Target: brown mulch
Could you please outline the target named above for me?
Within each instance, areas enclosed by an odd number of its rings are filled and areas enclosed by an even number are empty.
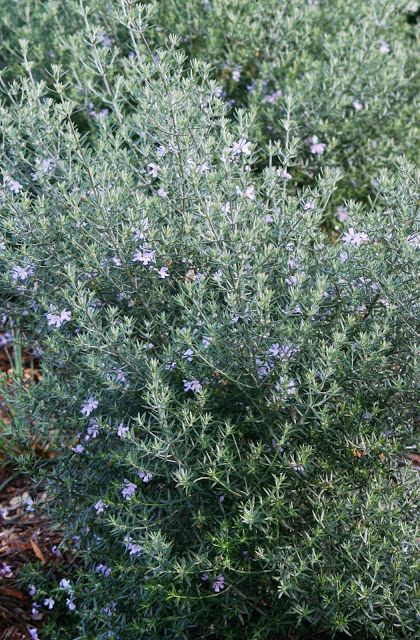
[[[24,508],[28,498],[35,499],[35,491],[29,479],[14,474],[4,465],[0,470],[0,540],[0,640],[21,640],[29,638],[27,628],[37,626],[31,618],[31,600],[28,594],[22,590],[18,580],[19,570],[25,563],[39,561],[43,564],[57,561],[57,557],[53,554],[52,547],[59,544],[60,540],[59,535],[51,531],[46,520],[35,511],[31,512]]]
[[[57,556],[52,552],[52,547],[59,544],[60,538],[58,534],[51,531],[45,518],[36,511],[28,511],[28,500],[37,501],[43,497],[32,484],[30,479],[14,471],[7,457],[7,452],[0,451],[0,640],[26,640],[30,638],[29,629],[40,624],[32,619],[31,612],[32,605],[30,595],[23,590],[19,580],[20,568],[27,563],[37,561],[44,565],[57,561]],[[34,379],[39,373],[33,369],[33,359],[24,358],[24,378],[29,381]],[[0,372],[10,372],[10,356],[0,349]],[[10,424],[10,418],[0,396],[0,428]],[[7,385],[7,378],[3,378]],[[33,443],[32,448],[37,449]]]

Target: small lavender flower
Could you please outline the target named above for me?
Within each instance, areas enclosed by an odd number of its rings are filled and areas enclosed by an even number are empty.
[[[193,357],[194,353],[193,349],[189,348],[184,352],[183,357],[183,358],[190,362],[191,362]]]
[[[109,508],[108,507],[105,502],[101,499],[95,503],[94,506],[95,511],[96,509],[97,514],[104,513],[105,509]]]
[[[0,348],[3,348],[11,345],[13,341],[13,337],[11,333],[7,332],[3,334],[0,334]]]
[[[341,239],[344,244],[348,246],[349,245],[353,246],[358,247],[369,242],[369,236],[364,232],[359,232],[355,231],[355,229],[351,227],[342,237]]]
[[[139,262],[145,266],[151,263],[155,263],[155,257],[156,251],[146,248],[144,249],[138,249],[134,254],[132,260],[134,262]]]
[[[232,78],[235,82],[239,82],[240,80],[241,75],[241,71],[239,67],[236,67],[232,72]]]
[[[45,606],[50,610],[54,607],[55,603],[55,600],[51,597],[49,597],[44,600],[44,606]]]
[[[131,537],[127,536],[125,539],[126,548],[131,556],[135,556],[139,555],[143,552],[143,548],[139,545],[135,543],[133,543]]]
[[[238,196],[245,197],[251,201],[255,201],[255,189],[253,185],[249,185],[243,192],[237,185],[236,190],[236,192]]]
[[[92,438],[94,439],[98,437],[99,433],[99,426],[97,422],[93,419],[92,418],[89,422],[87,429],[87,434],[86,439]]]
[[[122,496],[127,500],[131,500],[134,496],[137,489],[137,485],[134,483],[132,483],[126,479],[124,479],[124,485],[121,491]]]
[[[71,312],[64,309],[59,315],[52,312],[45,314],[48,321],[48,326],[54,326],[57,328],[61,327],[61,325],[71,320]]]
[[[160,278],[163,279],[167,278],[170,276],[169,272],[168,267],[164,266],[159,269],[156,269],[157,272]]]
[[[35,586],[36,585],[30,584],[28,588],[28,594],[32,597],[36,594],[37,590]]]
[[[271,362],[267,361],[265,362],[257,357],[256,362],[257,366],[258,364],[258,376],[260,380],[261,380],[268,376],[269,375],[271,371],[273,366]]]
[[[275,104],[279,100],[282,95],[282,91],[281,90],[277,90],[268,95],[264,97],[263,101],[268,103],[271,104]]]
[[[103,564],[98,564],[95,570],[95,573],[99,573],[105,576],[105,577],[109,577],[111,575],[112,569]]]
[[[239,141],[234,143],[231,149],[231,155],[234,157],[238,156],[241,154],[243,154],[247,156],[251,155],[251,143],[244,138],[240,138]]]
[[[29,632],[31,639],[32,640],[40,640],[38,635],[37,630],[36,628],[29,628]]]
[[[46,174],[50,172],[55,168],[57,163],[52,159],[50,158],[44,159],[40,157],[36,157],[35,159],[35,163],[36,171],[43,174]]]
[[[337,216],[340,222],[344,222],[347,218],[348,217],[347,210],[342,206],[338,206],[336,212],[337,210]]]
[[[390,51],[390,46],[387,42],[383,41],[382,41],[380,45],[379,50],[381,54],[388,54]]]
[[[292,379],[287,382],[286,393],[288,395],[295,395],[297,391],[297,385],[295,380]]]
[[[286,170],[288,169],[278,169],[276,172],[277,176],[284,180],[291,180],[292,178],[291,174]]]
[[[84,453],[85,449],[82,444],[77,444],[77,445],[71,448],[74,453],[79,454],[79,455]]]
[[[64,590],[68,590],[71,586],[71,582],[68,579],[62,578],[59,584],[60,588]]]
[[[29,495],[24,502],[24,507],[26,512],[34,512],[35,510],[34,502],[32,498]]]
[[[314,209],[315,207],[314,203],[309,201],[305,203],[304,203],[303,207],[304,211],[309,211]]]
[[[223,574],[219,574],[216,578],[213,584],[213,590],[217,593],[219,593],[225,586],[225,580]]]
[[[13,575],[13,571],[11,565],[7,564],[8,563],[3,563],[0,567],[0,577],[11,578]]]
[[[309,148],[310,152],[314,155],[321,156],[324,152],[327,147],[327,145],[323,142],[319,142],[318,136],[312,136],[309,140]]]
[[[71,611],[75,611],[76,609],[76,605],[73,598],[67,598],[66,600],[66,604],[70,612]]]
[[[21,191],[23,187],[22,186],[18,181],[11,178],[12,177],[7,177],[5,181],[8,187],[12,193],[17,194]]]
[[[24,281],[34,273],[34,269],[32,265],[28,265],[24,267],[17,265],[11,268],[11,275],[13,282]]]
[[[205,582],[208,581],[210,576],[208,576],[210,575],[206,572],[201,575],[201,580]]]
[[[415,249],[419,249],[420,247],[420,233],[415,233],[407,237],[407,241],[410,246]]]
[[[288,359],[294,356],[298,351],[298,347],[287,345],[283,345],[283,346],[278,343],[274,343],[269,347],[269,352],[271,356],[283,359]]]
[[[148,172],[151,177],[155,178],[157,177],[160,170],[160,166],[157,164],[153,163],[149,163],[148,166]]]
[[[106,615],[110,617],[112,616],[115,610],[117,605],[115,601],[113,601],[101,610]]]
[[[94,410],[98,408],[99,402],[92,396],[91,396],[85,400],[81,407],[81,414],[85,416],[89,416]]]
[[[197,380],[187,380],[183,379],[184,387],[184,391],[188,392],[189,391],[194,391],[192,392],[197,393],[202,390],[202,386],[200,382]]]
[[[164,199],[167,198],[168,194],[166,190],[162,187],[160,187],[157,192],[157,195],[162,198]]]
[[[122,439],[126,438],[128,434],[130,428],[122,423],[120,423],[117,428],[117,436]]]
[[[357,99],[355,99],[352,103],[353,108],[357,111],[361,111],[363,108],[363,104]]]
[[[115,381],[119,383],[125,383],[127,378],[126,373],[121,369],[115,369]]]
[[[97,39],[99,43],[104,48],[111,48],[113,44],[113,38],[105,32],[102,32],[98,34]]]
[[[116,267],[121,267],[121,261],[119,257],[115,256],[113,256],[112,259],[113,262]]]
[[[137,474],[143,482],[144,483],[146,484],[152,480],[153,476],[152,474],[144,471],[139,471]]]

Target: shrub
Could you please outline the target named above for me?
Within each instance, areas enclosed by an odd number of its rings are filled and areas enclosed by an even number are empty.
[[[293,94],[295,114],[302,138],[306,141],[300,177],[301,184],[311,184],[322,166],[336,166],[346,170],[333,206],[341,205],[343,197],[365,197],[375,191],[379,171],[402,152],[416,158],[415,124],[417,87],[414,48],[414,25],[407,20],[416,12],[417,3],[400,0],[359,0],[350,3],[343,0],[327,3],[308,0],[295,0],[289,3],[267,0],[256,3],[237,0],[160,0],[147,3],[150,18],[157,26],[149,35],[153,47],[165,45],[171,32],[182,35],[182,45],[189,56],[204,59],[212,65],[214,77],[220,82],[219,92],[232,108],[247,106],[257,109],[260,117],[254,123],[253,137],[260,142],[282,139],[282,96]],[[30,0],[22,11],[22,3],[2,0],[7,7],[0,15],[0,31],[3,35],[6,78],[21,76],[29,64],[36,79],[43,78],[51,85],[52,64],[63,64],[67,72],[67,95],[81,107],[78,117],[86,128],[94,129],[93,119],[110,111],[125,112],[133,106],[120,92],[112,97],[104,88],[109,81],[113,85],[133,47],[127,32],[113,14],[120,3],[110,0],[89,0],[81,10],[79,0],[65,2]],[[85,64],[94,45],[95,61],[90,67]],[[125,0],[126,11],[134,10],[138,2]]]
[[[418,367],[415,348],[418,328],[418,181],[414,167],[401,159],[395,172],[381,172],[375,202],[364,205],[349,201],[347,227],[335,243],[322,232],[322,222],[342,176],[336,169],[323,171],[311,188],[297,189],[293,169],[302,165],[291,100],[284,101],[284,144],[273,146],[265,169],[252,136],[256,126],[251,113],[241,112],[232,124],[206,64],[187,62],[175,43],[152,56],[138,23],[127,17],[137,55],[123,61],[123,72],[110,77],[109,92],[131,107],[121,116],[97,119],[94,145],[75,125],[76,104],[67,99],[59,69],[54,69],[54,98],[48,97],[45,85],[30,77],[10,87],[0,111],[4,179],[1,198],[3,296],[22,329],[38,336],[43,352],[41,383],[13,391],[15,429],[24,438],[29,427],[61,454],[39,465],[38,477],[46,483],[51,515],[65,526],[63,546],[77,544],[79,564],[49,592],[39,591],[36,600],[47,614],[47,596],[55,600],[46,632],[56,639],[62,612],[75,617],[71,634],[84,639],[276,638],[298,627],[386,639],[413,637],[416,622],[414,585],[416,531],[414,474],[403,454],[413,442],[417,401]]]

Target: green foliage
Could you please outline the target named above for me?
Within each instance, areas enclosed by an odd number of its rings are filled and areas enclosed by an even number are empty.
[[[343,148],[328,162],[311,165],[302,135],[302,94],[283,99],[277,142],[264,147],[261,131],[262,111],[254,107],[230,117],[209,64],[189,60],[175,37],[156,53],[151,45],[158,31],[145,38],[145,12],[138,15],[127,1],[113,19],[120,43],[129,43],[134,56],[101,47],[88,29],[75,35],[75,48],[68,51],[69,74],[55,66],[47,83],[28,67],[17,82],[5,81],[0,113],[2,166],[0,279],[5,311],[43,355],[41,383],[12,390],[15,425],[22,439],[34,423],[39,441],[49,442],[61,454],[39,465],[38,477],[46,483],[50,515],[66,527],[62,548],[77,546],[78,565],[67,576],[54,576],[54,585],[37,582],[39,603],[50,617],[44,631],[51,639],[63,636],[63,615],[74,619],[71,638],[132,640],[209,638],[274,640],[291,631],[320,631],[389,640],[414,637],[417,523],[415,475],[404,454],[414,442],[418,400],[419,257],[418,172],[407,159],[378,174],[374,198],[346,203],[347,216],[341,237],[325,233],[325,221],[345,179]],[[94,93],[98,111],[106,105],[110,114],[81,120],[80,97]],[[56,601],[49,614],[42,602],[50,596]],[[264,61],[259,82],[271,70]],[[216,35],[203,39],[220,47]],[[343,5],[343,20],[353,10]],[[250,20],[250,33],[261,29]]]

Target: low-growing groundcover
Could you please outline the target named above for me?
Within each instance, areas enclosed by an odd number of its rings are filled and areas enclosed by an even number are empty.
[[[43,364],[40,384],[11,390],[16,438],[24,441],[29,428],[61,454],[36,466],[36,477],[47,486],[49,515],[64,528],[63,546],[75,547],[79,558],[70,572],[45,580],[34,570],[30,577],[35,617],[42,613],[47,622],[34,638],[153,640],[236,638],[277,640],[291,631],[303,634],[342,632],[356,638],[413,638],[416,632],[416,547],[418,520],[413,506],[418,496],[414,473],[403,454],[414,442],[418,407],[419,251],[418,172],[406,159],[379,175],[375,199],[363,205],[348,201],[345,227],[335,243],[323,231],[323,219],[344,175],[339,169],[326,167],[308,188],[297,188],[295,177],[306,164],[290,98],[283,102],[282,145],[273,146],[266,167],[254,138],[255,112],[240,112],[232,123],[208,66],[196,61],[189,65],[174,43],[165,50],[150,51],[138,21],[125,16],[135,53],[108,82],[110,95],[122,95],[132,109],[97,119],[94,141],[77,130],[77,105],[67,99],[66,78],[54,68],[54,94],[30,75],[9,87],[0,109],[3,161],[0,217],[2,230],[1,279],[5,313],[28,336]]]

